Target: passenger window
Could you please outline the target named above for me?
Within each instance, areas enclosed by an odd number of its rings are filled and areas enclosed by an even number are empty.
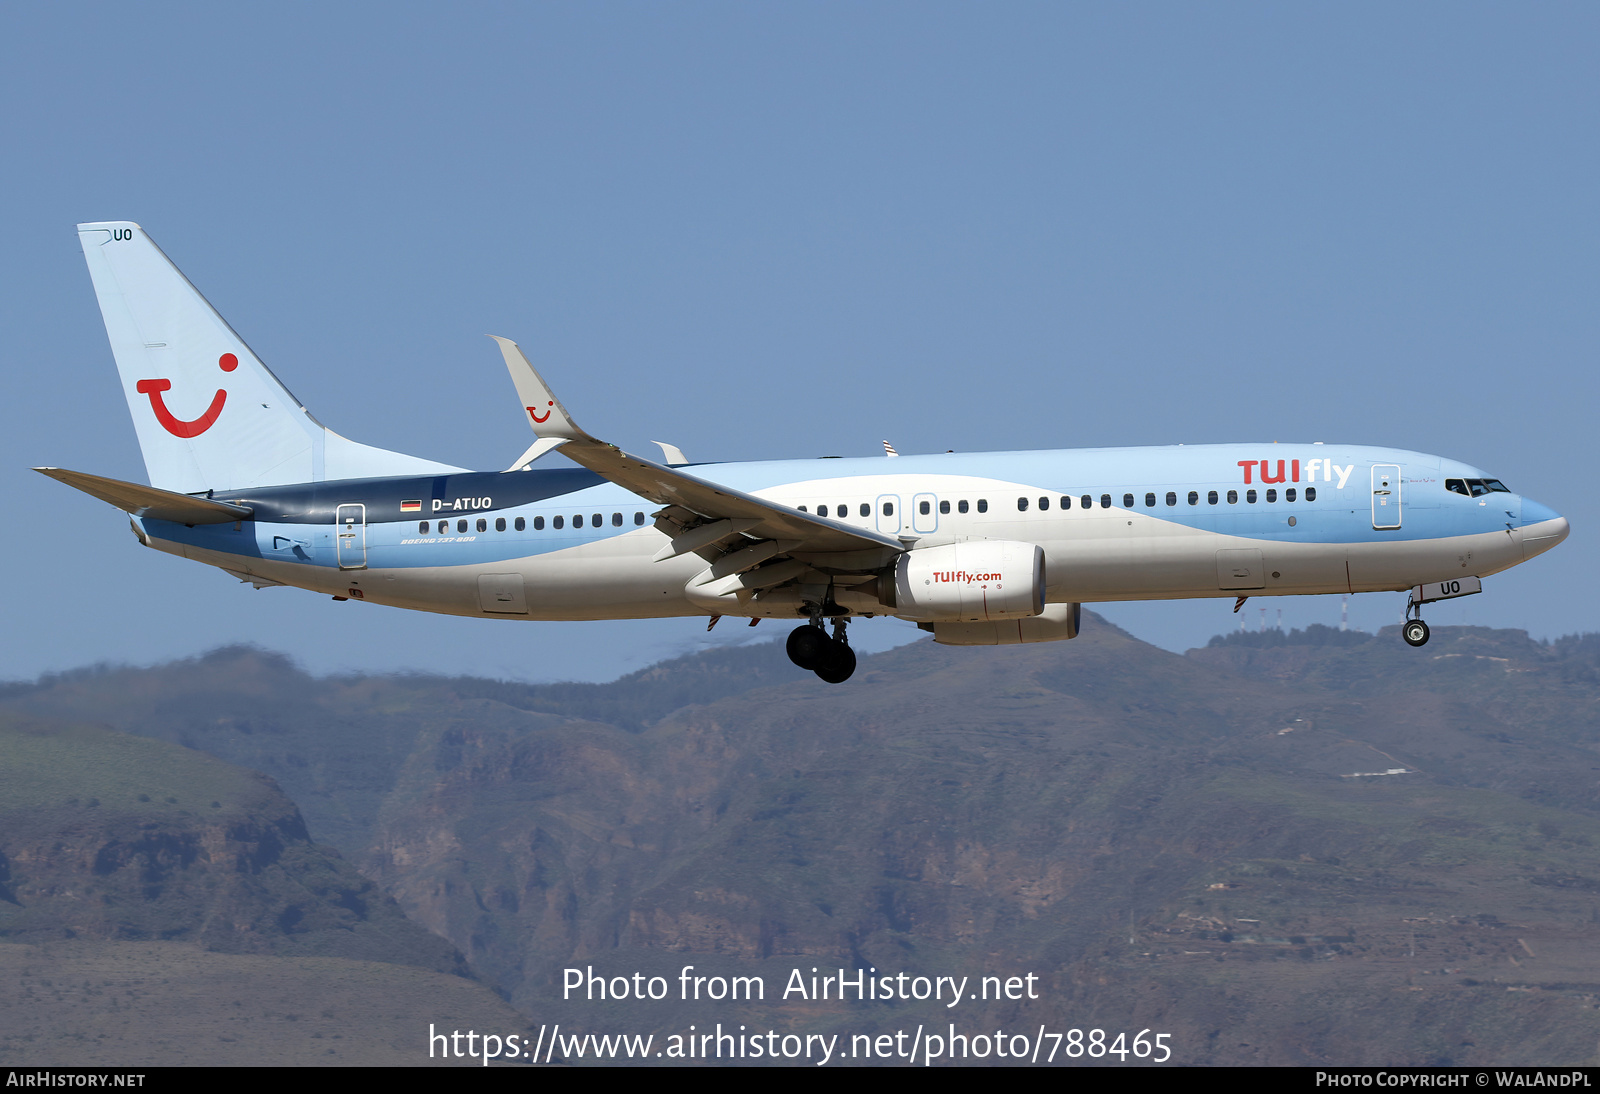
[[[826,503],[817,507],[817,514],[821,517],[827,517],[829,512]]]
[[[1084,509],[1091,509],[1093,506],[1093,500],[1091,495],[1083,495],[1080,499],[1080,506]]]
[[[947,500],[941,500],[939,503],[939,512],[946,515],[951,512],[950,502]]]
[[[1277,491],[1274,489],[1270,489],[1266,491],[1266,502],[1271,503],[1276,502],[1277,498]]]
[[[1134,496],[1130,493],[1125,493],[1123,496],[1123,508],[1132,508],[1134,505]]]
[[[1050,501],[1048,497],[1040,497],[1038,500],[1040,510],[1048,510],[1050,506]]]
[[[1071,496],[1062,496],[1060,500],[1060,508],[1064,510],[1070,510],[1072,502]]]
[[[430,523],[425,521],[420,523],[418,529],[419,533],[427,533],[430,529]]]
[[[504,532],[507,526],[505,518],[500,517],[495,520],[495,528],[497,532]]]
[[[521,532],[526,530],[526,518],[518,516],[514,522],[514,530]]]
[[[864,502],[859,505],[859,515],[864,518],[870,516],[870,504]]]
[[[1208,504],[1214,505],[1218,504],[1219,498],[1218,492],[1215,490],[1208,491]]]
[[[1305,493],[1305,500],[1311,502],[1316,500],[1316,488],[1312,487],[1307,487]]]
[[[1229,490],[1227,493],[1227,500],[1229,504],[1236,504],[1238,501],[1238,492],[1235,490]]]
[[[919,513],[922,515],[930,515],[931,511],[931,503],[927,501],[921,501],[919,504]]]
[[[443,534],[447,532],[449,524],[445,519],[438,522],[437,530],[438,534]]]
[[[542,516],[536,516],[533,521],[534,530],[543,531],[545,527],[545,518]]]
[[[467,532],[468,527],[468,521],[465,519],[459,519],[456,526],[458,534]]]
[[[552,526],[554,530],[561,530],[564,526],[564,519],[562,515],[557,515],[552,518]]]
[[[615,527],[621,527],[623,524],[623,515],[619,512],[614,512],[612,518],[612,525]]]
[[[1145,496],[1145,503],[1146,507],[1154,507],[1156,504],[1156,495],[1152,492],[1148,492]]]
[[[884,502],[882,505],[882,515],[887,516],[892,516],[894,513],[894,504],[891,502]]]
[[[969,502],[964,499],[958,501],[957,506],[959,513],[964,514],[968,513],[969,509]]]
[[[1019,512],[1024,512],[1028,510],[1029,506],[1029,500],[1025,497],[1019,497],[1017,500],[1017,508]]]
[[[488,529],[487,519],[483,518],[478,518],[476,521],[476,530],[479,532],[486,532]]]
[[[1175,492],[1168,491],[1166,495],[1165,502],[1168,507],[1177,505],[1177,496]]]
[[[593,513],[591,519],[591,526],[597,529],[601,528],[603,525],[603,515],[599,513]]]
[[[1286,502],[1295,502],[1297,497],[1297,492],[1295,488],[1289,488],[1285,490],[1284,498]]]
[[[584,527],[584,517],[580,514],[576,514],[572,519],[572,524],[575,529]]]
[[[808,509],[806,505],[797,506],[798,511],[803,512],[808,512]]]
[[[634,515],[634,522],[635,526],[642,526],[645,521],[645,514],[641,511],[637,511]]]
[[[1110,508],[1112,504],[1112,500],[1110,494],[1102,494],[1100,500],[1100,504],[1102,508]]]
[[[1198,505],[1199,495],[1197,491],[1189,491],[1187,497],[1187,503],[1192,506]]]
[[[977,504],[977,512],[981,514],[987,512],[988,504],[986,499],[978,499]]]

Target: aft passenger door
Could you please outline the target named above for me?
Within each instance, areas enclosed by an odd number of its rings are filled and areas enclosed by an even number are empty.
[[[1401,528],[1401,482],[1399,465],[1390,464],[1374,464],[1371,471],[1372,491],[1372,524],[1375,531]]]
[[[365,569],[367,565],[365,535],[365,504],[344,504],[337,507],[335,533],[336,553],[339,569],[344,570]]]

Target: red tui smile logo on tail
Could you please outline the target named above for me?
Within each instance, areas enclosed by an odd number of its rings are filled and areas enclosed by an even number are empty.
[[[527,407],[528,412],[534,423],[542,424],[548,420],[552,412],[550,409],[546,409],[543,416],[537,413],[533,407]],[[547,407],[553,407],[553,399],[547,403]]]
[[[172,388],[171,381],[166,379],[147,379],[136,382],[136,391],[149,396],[153,412],[160,423],[170,434],[182,438],[192,438],[203,434],[215,423],[225,404],[227,393],[225,389],[217,390],[208,408],[196,419],[185,421],[175,417],[165,405],[162,393]],[[218,366],[225,372],[233,372],[238,366],[238,358],[233,353],[225,353],[218,358]]]

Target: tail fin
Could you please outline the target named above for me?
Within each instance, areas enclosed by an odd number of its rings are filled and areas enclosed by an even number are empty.
[[[324,427],[299,403],[137,224],[128,221],[78,224],[78,231],[152,486],[185,493],[363,477],[451,472],[461,469],[352,442]]]

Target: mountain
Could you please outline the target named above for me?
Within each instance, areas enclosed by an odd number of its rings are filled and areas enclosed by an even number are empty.
[[[1428,647],[1412,650],[1395,634],[1233,636],[1181,657],[1143,644],[1093,616],[1069,644],[951,650],[925,642],[866,658],[851,683],[833,688],[791,671],[775,646],[725,650],[664,664],[607,685],[532,685],[423,677],[306,677],[278,656],[238,648],[158,669],[84,671],[7,689],[0,709],[92,720],[194,746],[270,774],[301,804],[312,832],[341,848],[416,921],[452,942],[529,1020],[666,1035],[714,1025],[873,1036],[916,1029],[1168,1032],[1176,1063],[1575,1063],[1595,1056],[1600,942],[1600,639],[1535,643],[1519,632],[1439,627]],[[969,992],[1014,977],[1038,998],[842,1002],[782,993],[814,969],[968,978]],[[602,1002],[561,998],[566,968],[607,976],[660,975],[670,999]],[[677,1000],[684,965],[704,977],[762,976],[764,1001]]]
[[[455,947],[407,919],[390,897],[337,854],[310,841],[297,808],[268,778],[189,749],[101,728],[3,712],[0,716],[0,980],[0,1063],[140,1066],[159,1063],[388,1063],[426,1047],[426,1022],[469,1014],[518,1030],[522,1020],[467,973]]]

